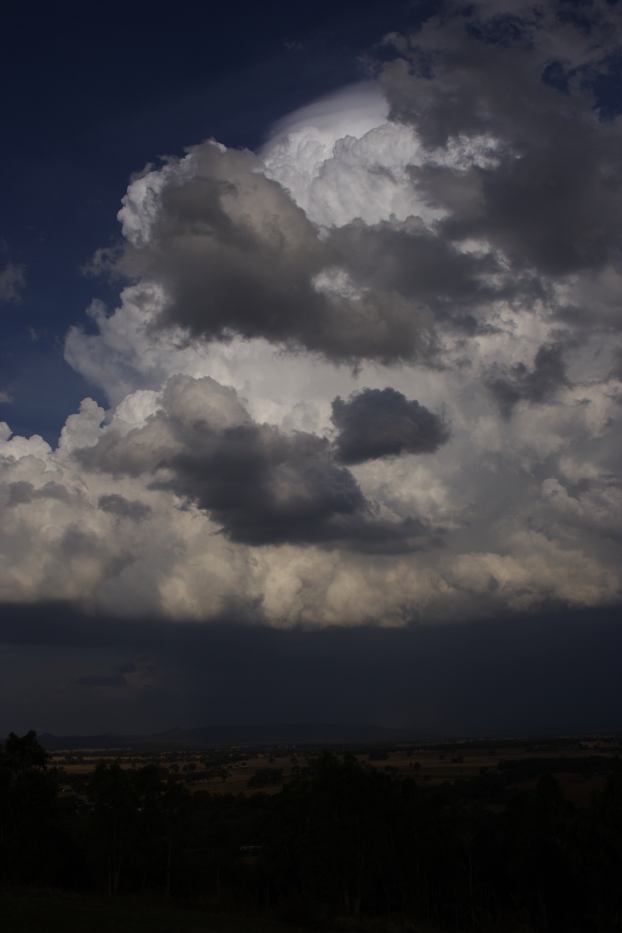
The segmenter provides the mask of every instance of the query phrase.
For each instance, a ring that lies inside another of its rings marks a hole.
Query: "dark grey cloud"
[[[208,510],[218,522],[222,523],[233,540],[250,544],[329,540],[347,536],[352,517],[365,513],[365,499],[350,472],[332,463],[328,441],[301,432],[289,437],[267,424],[231,428],[215,436],[203,437],[199,448],[188,438],[181,438],[183,445],[170,462],[174,475],[170,485],[198,502],[199,506]]]
[[[210,378],[196,380],[181,376],[171,379],[163,395],[163,409],[151,417],[145,426],[122,436],[111,430],[94,446],[77,451],[76,456],[85,467],[119,475],[152,472],[151,488],[170,489],[207,510],[232,541],[252,545],[292,543],[338,545],[359,550],[384,552],[411,550],[436,541],[439,535],[414,517],[398,523],[378,520],[351,472],[335,460],[329,440],[303,431],[287,434],[272,425],[255,423],[240,404],[234,391],[223,387]],[[117,497],[105,497],[108,505],[118,509]]]
[[[369,227],[358,221],[321,234],[281,186],[260,174],[261,162],[249,152],[224,151],[209,142],[192,150],[194,169],[165,175],[154,222],[124,252],[117,268],[127,275],[159,282],[168,298],[159,321],[160,326],[182,325],[189,333],[209,338],[258,337],[323,354],[337,360],[375,359],[387,362],[409,359],[434,360],[438,352],[435,330],[439,321],[472,332],[488,302],[516,293],[517,280],[510,281],[495,257],[462,253],[445,237],[440,237],[413,218],[404,224],[384,223]],[[351,276],[352,289],[329,286],[334,274]]]
[[[545,402],[552,398],[558,390],[567,384],[566,369],[563,356],[563,347],[554,344],[540,346],[535,357],[533,366],[530,370],[524,363],[519,363],[507,370],[500,373],[498,368],[493,371],[486,385],[493,396],[502,414],[506,417],[510,415],[514,406],[521,401],[533,403]]]
[[[440,325],[474,333],[490,302],[536,288],[532,279],[510,275],[495,256],[466,253],[413,217],[405,223],[382,223],[372,226],[356,221],[321,235],[280,185],[259,174],[261,163],[250,152],[222,151],[209,142],[193,150],[193,171],[168,175],[159,197],[157,215],[145,236],[139,236],[125,251],[117,267],[127,275],[159,282],[167,297],[159,326],[181,325],[191,334],[221,339],[236,333],[249,338],[257,337],[321,353],[336,360],[376,359],[385,362],[413,359],[430,362],[438,356],[436,331]],[[329,287],[334,274],[350,276],[352,290]],[[328,287],[318,284],[323,277]]]
[[[622,171],[618,156],[622,139],[620,121],[599,119],[594,89],[599,74],[606,74],[620,47],[620,12],[614,5],[595,3],[584,9],[590,29],[562,14],[569,4],[551,2],[537,12],[528,5],[476,3],[467,10],[459,4],[445,4],[445,15],[429,20],[417,35],[395,39],[399,55],[382,69],[381,78],[392,107],[393,118],[413,124],[426,145],[439,148],[468,136],[488,159],[472,165],[435,165],[413,170],[413,179],[428,202],[449,211],[439,230],[449,241],[484,237],[509,258],[515,271],[531,269],[548,278],[597,269],[618,261],[622,217]],[[557,69],[558,81],[551,81],[552,70]]]
[[[614,355],[614,359],[613,366],[609,375],[614,378],[620,379],[622,382],[622,346],[615,348]]]
[[[353,395],[346,401],[338,397],[332,402],[332,419],[338,431],[335,443],[338,458],[342,463],[353,464],[403,453],[432,453],[449,439],[449,430],[443,419],[415,400],[408,400],[403,394],[392,388],[376,389],[367,388]]]
[[[127,228],[133,238],[116,264],[117,271],[131,278],[145,278],[161,285],[168,298],[158,324],[163,327],[180,325],[193,335],[223,340],[235,333],[249,338],[262,337],[275,342],[315,351],[338,360],[376,359],[391,360],[430,355],[431,319],[401,299],[397,291],[365,292],[354,297],[316,287],[316,276],[337,266],[348,269],[349,259],[346,242],[322,235],[279,184],[261,174],[262,160],[248,151],[224,150],[211,142],[191,149],[192,170],[183,170],[183,163],[167,175],[158,197],[157,210],[148,230],[143,232],[144,218],[136,222],[140,232],[132,234],[131,201],[126,199]]]
[[[249,151],[224,150],[211,142],[192,149],[193,170],[173,175],[162,190],[157,214],[147,236],[138,238],[122,258],[121,269],[131,275],[146,276],[161,282],[170,298],[164,321],[186,326],[191,332],[219,338],[235,331],[248,337],[261,336],[276,339],[301,339],[305,316],[321,316],[324,300],[311,287],[311,277],[322,268],[325,252],[316,230],[278,184],[260,174],[261,161]]]
[[[421,221],[412,218],[402,223],[385,222],[370,226],[356,221],[334,231],[330,241],[339,255],[340,263],[352,272],[354,279],[376,296],[398,295],[402,299],[406,322],[394,321],[384,312],[381,319],[384,326],[390,328],[394,346],[392,354],[394,360],[400,358],[399,343],[408,337],[408,322],[418,315],[426,322],[430,334],[451,329],[472,334],[487,323],[491,302],[529,295],[532,299],[542,293],[541,284],[537,278],[516,272],[510,275],[498,257],[490,253],[466,252],[456,247],[450,238],[426,228]],[[424,360],[434,359],[434,343],[431,337],[428,354],[421,353]]]
[[[59,483],[51,481],[45,483],[40,487],[36,487],[31,483],[27,481],[18,481],[8,484],[3,491],[5,496],[7,506],[13,506],[21,504],[26,504],[38,499],[54,499],[65,502],[70,502],[74,497],[66,487]]]
[[[110,494],[108,495],[100,496],[98,500],[98,506],[101,510],[122,518],[127,518],[134,521],[139,521],[148,517],[151,513],[151,508],[146,504],[139,501],[129,500],[124,497],[117,494]]]

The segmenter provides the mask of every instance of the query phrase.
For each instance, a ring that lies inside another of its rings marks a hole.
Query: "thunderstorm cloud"
[[[608,607],[619,601],[622,492],[620,483],[622,223],[622,121],[605,107],[601,91],[622,47],[622,18],[615,4],[593,2],[578,21],[553,2],[544,8],[500,1],[445,5],[411,34],[389,34],[363,83],[345,88],[279,120],[256,153],[207,139],[134,175],[119,207],[119,244],[99,252],[93,264],[121,291],[115,309],[95,298],[87,310],[88,326],[73,326],[65,338],[65,360],[106,398],[105,405],[88,398],[67,419],[57,444],[15,434],[0,421],[1,596],[4,603],[60,603],[114,616],[254,620],[276,627],[355,625],[405,626],[414,621],[539,612],[543,606]],[[16,301],[24,285],[23,269],[9,265],[0,270],[0,301]],[[98,686],[126,685],[129,673],[119,670]]]

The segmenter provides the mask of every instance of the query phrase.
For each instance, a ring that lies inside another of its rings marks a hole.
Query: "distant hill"
[[[378,726],[311,723],[287,723],[271,725],[217,725],[188,729],[179,728],[151,735],[124,735],[110,734],[59,736],[50,734],[39,735],[40,742],[49,749],[94,748],[193,748],[221,746],[301,745],[374,743],[387,744],[412,740],[414,735],[406,731],[386,728]]]

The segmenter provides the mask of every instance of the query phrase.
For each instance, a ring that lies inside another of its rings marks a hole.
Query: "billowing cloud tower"
[[[2,598],[9,601],[65,600],[99,611],[196,619],[257,618],[273,626],[374,624],[389,625],[557,605],[604,606],[620,599],[620,531],[619,434],[622,393],[619,236],[622,219],[619,118],[601,112],[597,91],[620,41],[619,14],[609,4],[592,3],[589,34],[551,9],[480,3],[467,14],[450,4],[413,34],[388,36],[372,77],[283,118],[258,152],[234,150],[210,139],[141,173],[130,183],[119,214],[122,236],[118,248],[97,254],[96,265],[124,281],[117,309],[94,302],[88,310],[92,327],[70,329],[65,346],[66,361],[109,398],[107,411],[88,399],[69,417],[55,450],[40,439],[1,434]]]

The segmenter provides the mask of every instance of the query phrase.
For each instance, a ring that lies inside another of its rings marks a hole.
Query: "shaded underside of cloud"
[[[0,637],[3,663],[0,684],[0,730],[32,728],[55,733],[151,733],[180,726],[281,724],[285,722],[388,725],[409,730],[419,740],[510,735],[541,737],[548,735],[617,732],[622,712],[618,673],[622,634],[617,613],[603,610],[503,614],[495,620],[463,620],[459,625],[415,626],[389,630],[370,627],[280,631],[255,625],[240,626],[235,619],[223,617],[209,625],[171,624],[154,617],[126,620],[78,612],[73,605],[10,606],[0,604]],[[24,692],[24,680],[38,687]]]
[[[344,463],[353,464],[389,456],[396,456],[404,452],[413,453],[433,453],[448,440],[449,430],[440,417],[427,409],[416,400],[408,400],[396,389],[365,389],[346,401],[338,397],[332,403],[332,419],[338,431],[336,445],[339,459]]]

